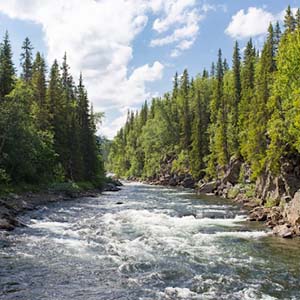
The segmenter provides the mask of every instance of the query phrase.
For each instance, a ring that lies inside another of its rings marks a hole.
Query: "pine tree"
[[[210,90],[208,86],[208,73],[205,77],[197,78],[195,83],[195,87],[194,106],[193,105],[194,115],[192,127],[192,143],[190,157],[191,162],[190,165],[192,175],[195,179],[199,179],[203,177],[205,173],[205,159],[208,153],[208,149],[209,139],[208,134],[209,116],[209,112]]]
[[[289,5],[286,11],[286,13],[284,19],[285,32],[289,33],[294,31],[296,26],[296,21],[295,19],[292,11],[290,5]]]
[[[241,73],[241,84],[242,88],[241,99],[239,107],[239,130],[240,148],[242,156],[246,158],[246,152],[245,148],[247,144],[248,140],[249,116],[250,108],[253,104],[254,90],[255,65],[256,61],[256,52],[254,46],[253,48],[252,40],[251,38],[247,44],[244,54],[244,58]]]
[[[300,8],[298,8],[296,14],[296,27],[299,31],[300,27]]]
[[[223,70],[225,74],[227,71],[229,71],[229,66],[227,61],[226,58],[225,58],[223,62]]]
[[[210,75],[211,77],[215,77],[215,71],[216,73],[215,65],[214,61],[211,66]]]
[[[269,117],[268,109],[267,108],[269,99],[271,95],[271,88],[273,80],[273,74],[276,70],[275,55],[275,49],[274,34],[272,25],[270,24],[268,32],[268,36],[263,48],[260,61],[259,62],[256,70],[255,87],[255,94],[252,105],[249,106],[248,135],[247,140],[244,145],[244,149],[247,161],[251,164],[254,178],[261,173],[265,165],[266,150],[268,145],[267,128],[267,124]]]
[[[300,152],[300,137],[299,139],[300,122],[299,118],[300,112],[299,84],[300,64],[300,30],[293,32],[285,33],[283,40],[281,41],[276,59],[277,65],[277,70],[274,81],[272,85],[272,95],[268,104],[268,109],[271,114],[270,120],[267,128],[270,141],[267,152],[267,164],[274,174],[279,175],[281,168],[281,159],[288,155],[294,155],[298,156]]]
[[[10,44],[8,32],[6,31],[3,42],[2,43],[0,49],[0,99],[3,100],[5,96],[6,96],[13,90],[15,83],[15,70],[12,58],[11,44]]]
[[[97,153],[96,146],[96,141],[94,135],[94,125],[91,118],[87,93],[83,84],[82,75],[80,73],[79,83],[77,88],[78,110],[78,115],[79,133],[81,149],[83,163],[84,173],[84,180],[94,180],[96,179],[98,163]]]
[[[205,68],[202,73],[202,78],[208,78],[209,76],[209,74],[207,70]]]
[[[274,35],[275,51],[275,55],[277,54],[280,41],[282,33],[281,30],[280,26],[278,21],[277,21],[275,26]]]
[[[72,76],[69,71],[70,69],[70,68],[67,62],[67,54],[65,53],[63,57],[63,60],[61,68],[61,72],[62,86],[64,90],[66,98],[66,99],[69,103],[75,96],[74,88],[74,84]]]
[[[23,51],[21,54],[21,64],[22,70],[21,77],[24,81],[28,83],[31,80],[32,76],[33,63],[32,50],[34,49],[28,37],[27,36],[23,43],[22,49]]]
[[[209,130],[210,136],[210,154],[208,158],[208,162],[207,171],[209,175],[213,177],[218,175],[216,170],[218,164],[223,167],[227,164],[229,160],[228,137],[227,135],[228,119],[227,120],[228,110],[226,100],[224,96],[224,73],[222,57],[222,52],[219,48],[218,55],[218,59],[216,69],[215,83],[214,87],[213,96],[211,103],[210,112],[210,116],[211,122]]]
[[[46,91],[47,87],[46,80],[46,64],[44,59],[38,51],[32,66],[32,75],[31,82],[33,93],[34,100],[36,104],[36,108],[37,112],[36,111],[38,127],[43,130],[49,129],[49,123],[50,119],[47,102],[46,101]]]
[[[233,153],[238,156],[239,152],[239,138],[238,134],[239,130],[239,106],[241,99],[241,61],[240,52],[237,40],[234,47],[233,58],[233,65],[232,69],[233,69],[234,92],[234,96],[232,106],[231,129],[232,127],[232,141]]]
[[[46,80],[46,64],[44,59],[41,55],[40,52],[37,52],[36,55],[32,68],[32,83],[34,91],[34,97],[39,106],[45,106],[46,104],[46,87],[47,89]]]
[[[190,86],[188,73],[186,69],[185,69],[181,78],[179,95],[180,99],[181,109],[180,121],[181,125],[181,149],[184,150],[189,150],[191,141],[191,119],[189,99]]]
[[[217,68],[217,93],[216,93],[218,100],[217,109],[218,107],[217,118],[216,130],[215,141],[215,145],[216,149],[215,150],[217,154],[217,161],[220,166],[224,167],[229,161],[228,137],[227,134],[228,118],[228,109],[225,97],[224,96],[224,63],[222,66],[222,52],[219,48]]]
[[[49,121],[50,127],[53,132],[54,136],[54,147],[55,151],[58,155],[59,161],[64,171],[66,178],[73,179],[73,177],[70,171],[69,151],[68,138],[68,121],[66,118],[66,105],[64,99],[62,83],[61,77],[60,70],[57,60],[55,60],[50,70],[50,78],[48,87],[47,92],[47,104],[49,111]]]

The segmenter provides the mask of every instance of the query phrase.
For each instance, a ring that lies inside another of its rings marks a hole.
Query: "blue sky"
[[[49,65],[53,62],[54,58],[60,59],[66,50],[75,79],[82,70],[89,94],[96,110],[105,112],[106,117],[100,132],[111,138],[125,121],[127,108],[136,109],[146,100],[170,90],[172,86],[172,77],[177,70],[180,74],[184,68],[188,68],[190,75],[194,76],[205,68],[209,69],[212,61],[216,60],[218,48],[222,48],[224,57],[230,62],[234,40],[238,40],[241,50],[251,36],[258,48],[262,46],[268,23],[282,20],[284,11],[289,3],[293,8],[300,7],[300,0],[283,1],[271,0],[260,1],[214,0],[97,0],[0,0],[0,26],[2,36],[7,28],[9,32],[14,52],[15,65],[19,67],[19,56],[22,42],[27,35],[36,49],[44,53]]]

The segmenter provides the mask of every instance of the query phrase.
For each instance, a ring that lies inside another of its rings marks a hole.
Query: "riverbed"
[[[22,215],[22,220],[28,227],[17,229],[9,233],[0,232],[0,299],[53,300],[94,300],[127,299],[134,300],[173,299],[300,299],[300,239],[286,240],[271,236],[269,231],[261,224],[247,221],[243,208],[229,201],[220,198],[196,195],[190,190],[160,187],[128,182],[119,193],[107,192],[95,198],[84,198],[66,202],[53,203]]]

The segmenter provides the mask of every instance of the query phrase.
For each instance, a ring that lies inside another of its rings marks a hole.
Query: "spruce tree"
[[[235,43],[233,55],[233,64],[232,71],[233,69],[234,93],[233,91],[234,96],[232,106],[231,126],[232,130],[232,141],[233,153],[238,156],[239,152],[239,135],[238,137],[239,129],[239,107],[241,99],[241,61],[240,52],[237,40]]]
[[[191,121],[190,106],[189,101],[190,85],[188,73],[187,69],[185,69],[181,78],[179,95],[180,99],[181,109],[180,121],[181,125],[181,149],[184,150],[189,150],[191,141]]]
[[[84,172],[84,180],[94,180],[96,179],[98,163],[96,144],[96,141],[94,135],[94,125],[91,118],[87,93],[83,84],[82,75],[80,73],[79,83],[77,89],[78,113],[79,134],[81,149]]]
[[[3,42],[2,43],[0,47],[0,99],[4,101],[4,97],[8,95],[13,89],[15,84],[15,70],[12,58],[12,54],[11,45],[9,40],[9,36],[7,31],[6,31]]]
[[[241,84],[242,88],[241,99],[239,107],[239,130],[240,148],[242,156],[244,157],[246,156],[246,152],[245,148],[247,144],[248,140],[249,116],[250,109],[253,104],[254,90],[255,65],[256,61],[256,52],[254,46],[253,48],[252,39],[250,39],[246,46],[241,74]]]
[[[32,75],[31,82],[33,93],[34,100],[36,104],[37,108],[37,117],[38,127],[43,130],[50,129],[49,127],[50,115],[49,117],[48,105],[46,101],[46,92],[47,88],[46,79],[46,64],[44,59],[38,51],[32,66]]]
[[[217,154],[217,161],[220,166],[224,167],[229,161],[228,137],[227,135],[228,117],[228,107],[226,99],[224,96],[224,62],[222,65],[222,52],[219,48],[217,68],[217,90],[216,94],[218,99],[217,110],[218,108],[217,115],[216,133],[215,138],[215,147],[216,147],[215,151]]]
[[[282,33],[281,30],[280,26],[278,21],[277,21],[275,26],[274,33],[275,50],[275,55],[277,54],[280,41]]]
[[[21,54],[21,64],[22,70],[21,77],[25,82],[29,83],[32,77],[33,61],[32,49],[33,50],[34,49],[28,37],[27,36],[23,43],[22,48],[23,52]]]
[[[296,27],[299,31],[300,29],[300,8],[298,8],[296,14]]]
[[[211,77],[215,77],[216,67],[215,69],[215,65],[214,61],[211,65],[210,75]]]
[[[268,105],[269,99],[271,95],[271,89],[273,81],[273,74],[276,70],[275,55],[275,49],[274,34],[272,25],[270,24],[268,32],[268,36],[263,48],[260,61],[259,61],[256,69],[255,88],[255,94],[252,105],[250,105],[249,110],[248,132],[247,139],[244,145],[244,152],[246,160],[251,164],[254,177],[258,176],[263,170],[265,165],[266,150],[268,145],[267,128],[267,123],[269,118]]]
[[[285,32],[290,33],[294,31],[296,27],[296,21],[292,11],[290,5],[289,5],[286,11],[285,17],[284,18],[284,22]]]

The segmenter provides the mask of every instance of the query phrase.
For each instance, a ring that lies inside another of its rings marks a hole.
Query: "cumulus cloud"
[[[269,24],[273,22],[277,19],[273,14],[261,8],[249,7],[246,13],[244,9],[237,12],[232,18],[230,23],[226,29],[225,33],[234,38],[238,38],[238,39],[257,36],[265,34],[267,31]]]
[[[147,98],[151,97],[151,93],[147,89],[147,82],[152,82],[162,78],[164,67],[163,63],[158,61],[149,62],[132,70],[128,67],[133,57],[133,42],[137,35],[142,32],[149,20],[149,14],[156,16],[152,26],[153,30],[159,35],[164,34],[164,37],[155,39],[150,44],[154,46],[173,44],[178,53],[192,47],[199,29],[198,23],[202,16],[196,8],[197,4],[196,0],[90,0],[12,0],[6,1],[0,0],[0,11],[12,18],[34,22],[43,28],[45,43],[47,47],[47,60],[50,65],[55,58],[61,58],[66,50],[71,71],[75,75],[82,71],[89,94],[96,110],[108,111],[113,108],[119,111],[115,114],[115,119],[108,118],[111,122],[111,126],[107,126],[105,133],[111,137],[123,119],[124,107],[133,107],[141,103]]]
[[[164,36],[153,39],[150,43],[150,47],[163,46],[171,44],[175,44],[175,46],[171,53],[171,57],[176,57],[180,55],[182,51],[190,48],[194,43],[198,34],[199,30],[199,23],[204,17],[204,13],[208,12],[208,11],[213,9],[213,6],[204,5],[200,8],[195,7],[195,0],[181,0],[176,2],[165,1],[164,12],[164,16],[155,20],[153,24],[153,28],[158,34],[162,34],[169,31],[174,27],[172,31]]]

